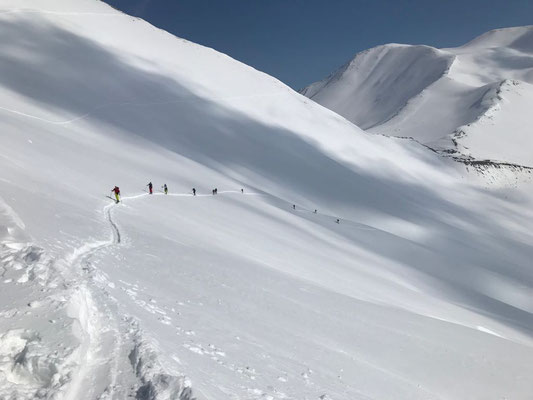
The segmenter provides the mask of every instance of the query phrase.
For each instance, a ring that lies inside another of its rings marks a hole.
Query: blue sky
[[[138,16],[180,37],[214,48],[258,69],[276,77],[296,89],[323,78],[350,59],[358,52],[377,45],[391,42],[430,45],[438,47],[449,47],[461,45],[485,31],[496,28],[533,24],[533,0],[104,0],[109,4],[132,15]]]

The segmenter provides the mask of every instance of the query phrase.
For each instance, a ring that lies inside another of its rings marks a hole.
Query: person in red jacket
[[[118,186],[116,186],[110,191],[114,192],[116,200],[116,203],[119,203],[120,199],[120,190]]]
[[[149,194],[153,194],[153,186],[152,182],[150,182],[145,186],[148,186],[149,190]]]

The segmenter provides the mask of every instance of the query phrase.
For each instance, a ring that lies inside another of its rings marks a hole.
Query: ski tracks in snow
[[[54,259],[42,249],[23,241],[24,224],[9,207],[1,207],[0,225],[5,225],[10,238],[0,237],[0,285],[12,285],[13,297],[23,302],[12,309],[5,307],[0,311],[0,323],[30,315],[34,320],[20,319],[19,326],[29,326],[30,329],[5,329],[5,333],[0,333],[0,400],[4,395],[22,400],[40,397],[58,400],[118,400],[130,397],[142,400],[193,400],[192,390],[186,377],[170,373],[160,364],[157,346],[149,341],[134,318],[122,314],[116,300],[108,289],[116,287],[92,260],[95,256],[123,243],[123,236],[113,216],[113,211],[122,203],[105,205],[103,215],[110,228],[109,239],[90,241],[75,249],[65,256]],[[202,353],[216,358],[216,361],[237,372],[240,367],[224,363],[222,350],[201,346],[196,346]],[[151,196],[146,192],[138,195],[121,198],[124,203]],[[8,374],[8,380],[25,383],[14,385],[3,385],[1,374]],[[44,322],[37,323],[31,311],[25,311],[24,307],[37,310]],[[57,330],[47,334],[46,324],[63,324]],[[169,193],[168,197],[194,197],[189,193]],[[219,195],[236,194],[241,195],[241,191],[220,191]],[[212,194],[196,194],[202,198]],[[243,195],[260,195],[257,193],[246,193]],[[189,350],[197,350],[193,345]]]
[[[44,117],[31,114],[20,110],[14,109],[4,106],[0,106],[0,110],[4,112],[39,121],[54,125],[67,125],[87,119],[101,111],[119,107],[156,107],[166,105],[185,103],[201,102],[203,99],[198,96],[187,96],[172,99],[158,100],[149,102],[136,100],[118,101],[105,103],[89,108],[89,111],[67,119],[59,120],[52,120]],[[279,92],[254,94],[252,95],[241,95],[213,98],[213,100],[224,101],[248,100],[253,98],[274,97],[287,93],[284,90]]]
[[[121,400],[129,397],[144,400],[192,400],[192,393],[186,378],[166,373],[158,360],[157,351],[145,338],[137,322],[130,317],[120,314],[117,303],[108,290],[113,285],[102,272],[93,265],[92,257],[121,243],[121,232],[111,216],[114,205],[107,205],[102,211],[112,231],[108,240],[88,242],[62,257],[54,257],[33,244],[25,232],[23,221],[0,198],[0,298],[3,304],[0,314],[0,399],[28,400],[38,398],[54,400]],[[125,199],[132,200],[145,194]]]
[[[122,203],[148,196],[146,193],[122,198],[121,203],[104,206],[103,213],[111,229],[111,237],[106,241],[98,241],[87,244],[74,251],[66,263],[75,271],[84,271],[86,276],[74,291],[70,309],[71,317],[77,320],[77,333],[80,343],[76,356],[79,369],[69,385],[64,398],[82,400],[110,400],[131,397],[141,400],[193,400],[192,391],[187,377],[169,374],[160,364],[156,347],[145,338],[138,322],[131,317],[122,315],[115,300],[108,291],[108,287],[114,287],[105,274],[94,266],[91,261],[92,255],[122,244],[122,236],[118,224],[114,221],[112,210]]]
[[[98,286],[93,284],[99,279],[99,273],[91,266],[91,258],[94,254],[111,246],[115,243],[115,232],[109,241],[99,241],[87,244],[79,248],[66,260],[71,269],[73,274],[81,274],[85,271],[85,276],[72,279],[77,285],[72,291],[68,313],[76,322],[74,331],[80,344],[75,353],[75,361],[78,367],[64,395],[64,399],[111,399],[119,393],[125,397],[127,388],[121,387],[118,382],[121,366],[119,362],[124,344],[122,338],[124,336],[110,296]]]

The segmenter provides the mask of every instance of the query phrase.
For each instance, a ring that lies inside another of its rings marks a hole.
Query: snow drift
[[[0,282],[0,398],[34,399],[241,399],[476,398],[497,397],[526,398],[532,391],[531,291],[532,193],[526,172],[521,177],[509,171],[488,172],[484,178],[414,142],[366,134],[347,120],[300,95],[278,81],[213,50],[180,39],[94,0],[3,1],[0,8],[0,254],[2,278]],[[171,193],[147,195],[145,185],[151,180],[157,189],[166,182]],[[116,205],[106,196],[115,184],[122,188],[122,202]],[[440,53],[425,49],[440,68],[449,68]]]
[[[533,26],[492,30],[459,48],[437,49],[426,46],[416,46],[391,44],[377,47],[360,53],[349,63],[323,81],[315,83],[302,90],[302,94],[335,111],[370,132],[396,136],[409,136],[435,149],[458,151],[459,155],[480,159],[487,159],[533,166],[533,157],[524,151],[524,143],[531,143],[531,114],[523,111],[532,108],[533,58]]]

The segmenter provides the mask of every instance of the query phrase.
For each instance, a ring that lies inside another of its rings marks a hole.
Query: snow
[[[530,111],[533,106],[533,85],[524,82],[513,80],[506,80],[485,95],[484,100],[488,98],[492,102],[485,113],[478,118],[474,123],[459,127],[455,136],[461,153],[480,159],[507,160],[523,165],[531,165],[531,150],[526,144],[531,140],[530,121]],[[497,97],[499,101],[493,101],[493,99]]]
[[[442,77],[452,65],[454,58],[451,54],[426,46],[412,46],[391,44],[378,47],[359,54],[350,62],[326,80],[314,84],[303,90],[303,94],[355,122],[363,129],[368,129],[392,118],[403,108],[409,99],[418,95],[426,88]]]
[[[377,47],[358,54],[354,59],[329,77],[302,90],[303,94],[373,133],[412,138],[437,150],[455,150],[460,156],[533,166],[533,159],[530,152],[526,154],[524,143],[531,143],[531,116],[523,111],[533,107],[531,100],[533,79],[533,26],[525,26],[491,31],[458,48],[437,49],[427,46],[390,44]],[[513,106],[506,106],[510,101]]]
[[[532,248],[533,186],[528,171],[467,167],[442,157],[412,141],[367,134],[340,116],[298,94],[275,79],[215,51],[177,38],[94,0],[24,1],[0,1],[0,197],[0,399],[210,399],[361,399],[498,398],[527,399],[532,391]],[[106,196],[114,185],[120,185],[123,202],[115,204]],[[424,49],[439,65],[441,52]],[[154,181],[155,195],[147,195],[145,184]],[[170,194],[160,192],[165,182]]]

